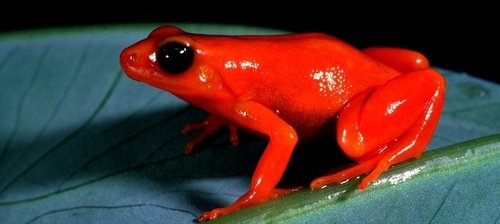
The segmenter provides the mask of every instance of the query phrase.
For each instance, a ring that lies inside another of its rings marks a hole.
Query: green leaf
[[[326,223],[492,223],[497,222],[500,214],[499,200],[500,196],[500,178],[498,174],[500,167],[500,134],[498,134],[446,147],[426,153],[420,160],[414,160],[394,166],[364,191],[356,190],[361,178],[350,180],[342,184],[335,184],[320,190],[305,189],[263,204],[251,207],[229,215],[216,219],[214,223],[243,223],[276,222],[299,223],[315,222]]]
[[[123,74],[118,64],[118,57],[120,50],[144,37],[158,25],[147,25],[79,28],[29,31],[0,34],[0,223],[165,223],[191,223],[201,212],[229,204],[247,190],[252,172],[266,143],[247,135],[243,137],[241,146],[234,148],[230,146],[224,133],[207,140],[202,150],[188,157],[183,154],[184,145],[192,135],[180,135],[179,130],[186,123],[203,119],[207,114],[167,93],[131,80]],[[500,218],[499,194],[498,151],[472,154],[470,159],[453,162],[433,163],[431,167],[457,167],[436,171],[422,172],[409,180],[396,185],[380,184],[362,192],[352,190],[355,181],[317,191],[306,190],[220,219],[245,220],[255,209],[273,205],[258,213],[293,221],[312,220],[321,222],[343,222],[348,221],[371,222],[451,222],[465,215],[465,221],[478,217],[479,222],[494,222]],[[445,110],[429,149],[433,149],[500,132],[498,116],[500,109],[500,86],[447,70],[440,70],[446,76],[448,87]],[[237,34],[258,34],[281,33],[273,30],[234,26],[180,24],[186,30],[194,32]],[[337,189],[352,189],[335,197],[329,205],[314,203],[304,205],[292,218],[276,215],[283,208],[287,208],[286,200],[304,196],[304,200],[331,194]],[[437,158],[458,158],[456,153],[468,151],[436,150],[434,154],[423,156],[433,162]],[[426,161],[422,160],[403,164],[384,175],[389,178]],[[471,152],[482,152],[483,147],[499,145],[489,138],[480,140],[472,145]]]

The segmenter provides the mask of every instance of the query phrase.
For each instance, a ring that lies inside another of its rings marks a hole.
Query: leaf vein
[[[89,166],[98,159],[103,156],[110,153],[115,150],[119,148],[119,147],[132,141],[139,136],[143,135],[143,134],[147,133],[147,131],[152,129],[153,127],[160,126],[164,123],[169,121],[173,119],[183,113],[188,108],[185,108],[174,114],[165,118],[160,122],[147,127],[135,133],[123,140],[119,142],[118,142],[102,152],[96,155],[91,158],[84,164],[69,175],[68,176],[59,186],[58,189],[60,188],[78,173],[83,170]],[[169,142],[177,136],[172,136],[172,138],[168,139],[157,148],[160,148],[168,142]]]
[[[500,223],[500,212],[499,212],[497,217],[496,218],[494,222],[495,224]]]
[[[455,186],[455,183],[453,183],[453,184],[448,190],[446,194],[440,204],[436,211],[431,218],[431,221],[430,219],[429,223],[433,223],[434,220],[437,216],[441,210],[443,206],[447,200],[447,199],[451,193]]]
[[[13,58],[14,53],[17,52],[20,47],[19,43],[18,45],[17,45],[9,50],[9,52],[4,56],[2,60],[0,60],[0,75],[4,67],[9,61],[9,59]]]
[[[144,164],[140,164],[136,166],[129,168],[116,171],[79,184],[69,187],[51,192],[41,195],[29,198],[22,199],[10,201],[6,201],[0,202],[0,207],[13,205],[32,202],[50,197],[59,194],[73,190],[75,190],[100,181],[124,173],[145,168],[151,166],[163,163],[172,161],[186,157],[186,154],[176,156]],[[161,181],[177,179],[189,179],[189,178],[193,179],[208,178],[205,176],[188,176],[185,175],[181,176],[177,176],[154,180],[156,179],[147,178],[154,181]],[[233,177],[238,176],[243,174],[241,173],[233,173],[235,174],[223,175],[215,175],[211,177]]]
[[[107,206],[78,206],[72,207],[53,210],[46,212],[34,217],[28,221],[27,220],[26,224],[33,223],[38,220],[47,216],[53,215],[55,214],[68,212],[77,210],[94,209],[104,209],[108,210],[123,209],[131,208],[146,207],[151,207],[160,208],[166,210],[180,212],[188,214],[194,216],[192,217],[197,217],[195,214],[187,210],[177,208],[154,204],[133,204],[131,205]]]
[[[63,139],[39,157],[32,163],[26,168],[17,175],[6,185],[0,190],[0,196],[4,193],[15,183],[23,176],[36,166],[39,163],[49,156],[51,154],[56,151],[60,148],[71,139],[78,135],[90,125],[104,107],[107,102],[113,94],[119,81],[123,75],[121,74],[121,70],[118,71],[110,87],[99,104],[89,118],[76,130]]]
[[[29,151],[28,149],[33,148],[36,143],[43,135],[56,116],[59,112],[66,97],[69,92],[72,88],[76,82],[75,82],[80,75],[81,74],[81,70],[88,54],[89,47],[85,47],[85,49],[82,54],[82,56],[72,77],[71,77],[69,85],[66,86],[61,96],[57,101],[55,106],[48,118],[43,125],[42,129],[38,133],[36,137],[22,150],[18,150],[21,155],[7,170],[12,170],[15,165],[20,163],[20,160],[26,156]]]
[[[21,95],[17,105],[16,110],[14,122],[14,127],[2,148],[2,151],[0,155],[0,164],[2,164],[5,156],[11,145],[14,138],[17,134],[19,130],[19,126],[21,121],[21,116],[24,110],[25,102],[29,94],[32,90],[40,73],[39,71],[42,65],[46,58],[49,51],[49,45],[45,45],[42,52],[38,58],[37,62],[35,66],[34,73],[28,83],[28,85]]]

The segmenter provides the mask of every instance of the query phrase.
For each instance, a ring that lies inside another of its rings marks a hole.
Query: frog
[[[366,188],[393,165],[420,157],[430,141],[439,120],[443,106],[446,87],[445,79],[438,71],[430,67],[429,60],[421,53],[408,49],[392,47],[372,47],[359,49],[333,36],[322,33],[293,33],[274,35],[214,35],[190,33],[170,24],[155,29],[144,39],[124,49],[120,55],[120,65],[130,78],[168,92],[183,100],[204,110],[210,114],[206,120],[188,124],[182,130],[183,134],[198,130],[198,135],[186,143],[185,154],[192,154],[195,146],[222,127],[229,127],[229,140],[234,146],[239,143],[238,130],[243,129],[267,139],[267,143],[253,174],[248,191],[230,205],[205,212],[197,218],[201,222],[211,220],[249,206],[256,205],[302,188],[277,188],[298,141],[309,139],[321,133],[327,125],[331,126],[329,136],[334,137],[341,151],[355,162],[351,167],[319,177],[310,183],[311,189],[320,189],[330,184],[343,182],[363,175],[358,187],[360,191]]]

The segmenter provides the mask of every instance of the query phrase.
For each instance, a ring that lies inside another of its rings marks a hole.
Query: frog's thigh
[[[341,148],[345,151],[347,155],[357,160],[370,152],[377,151],[381,148],[393,142],[405,134],[413,135],[418,133],[411,133],[410,129],[414,126],[418,125],[418,121],[426,118],[428,112],[431,113],[438,109],[434,105],[438,99],[439,103],[439,111],[441,107],[444,88],[444,81],[440,74],[431,69],[427,69],[408,73],[399,76],[389,81],[375,90],[363,93],[353,98],[344,108],[340,114],[337,126],[337,139]]]
[[[358,161],[357,165],[337,173],[318,178],[311,183],[311,188],[318,188],[330,183],[338,182],[358,176],[362,174],[371,173],[363,179],[359,187],[364,188],[390,166],[411,158],[420,156],[428,143],[437,124],[443,103],[445,86],[444,80],[436,71],[428,69],[403,74],[374,90],[365,92],[353,98],[341,111],[337,125],[337,140],[345,154]]]
[[[368,183],[374,180],[390,166],[411,158],[420,156],[430,140],[438,121],[444,99],[445,82],[441,75],[432,69],[428,69],[407,73],[397,77],[380,87],[372,93],[368,92],[357,97],[341,112],[337,128],[337,139],[344,152],[349,156],[359,161],[361,166],[364,162],[372,163],[375,157],[377,161],[374,170],[362,182],[360,188],[366,187]]]

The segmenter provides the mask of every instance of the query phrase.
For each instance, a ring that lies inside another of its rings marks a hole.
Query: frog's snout
[[[132,47],[128,47],[121,52],[120,57],[120,64],[123,69],[127,75],[131,78],[135,80],[138,80],[139,72],[140,68],[141,68],[140,64],[139,55],[137,51],[133,48]]]
[[[134,50],[129,47],[123,50],[120,55],[120,63],[122,68],[126,70],[129,67],[134,66],[135,62],[136,64],[138,60],[138,55]]]

